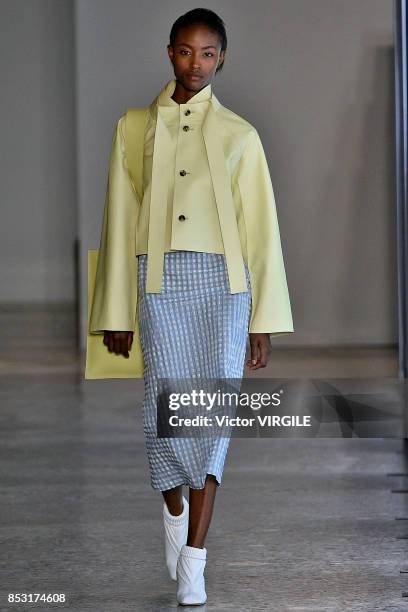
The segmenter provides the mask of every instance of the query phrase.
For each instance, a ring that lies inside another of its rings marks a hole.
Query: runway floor
[[[176,609],[175,586],[164,565],[161,494],[150,487],[142,426],[143,380],[83,381],[83,357],[76,354],[74,341],[67,341],[65,331],[72,323],[68,314],[37,311],[35,318],[23,325],[23,312],[2,309],[0,341],[0,471],[1,553],[0,610],[69,610],[73,612],[169,611]],[[405,446],[402,439],[321,438],[317,439],[236,439],[231,440],[221,487],[217,493],[213,519],[206,543],[208,554],[205,573],[208,603],[199,610],[261,610],[301,612],[407,610],[408,603],[408,564],[406,556],[408,533],[408,464]],[[326,349],[276,349],[266,370],[257,371],[261,377],[396,377],[396,352],[394,347]],[[65,603],[10,604],[6,601],[10,593],[65,594]]]

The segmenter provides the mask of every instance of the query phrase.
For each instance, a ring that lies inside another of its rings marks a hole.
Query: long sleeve
[[[273,189],[265,153],[258,133],[254,127],[250,134],[239,165],[237,178],[246,231],[247,253],[252,295],[252,306],[249,333],[267,333],[276,336],[294,332],[290,300],[282,251],[276,207]]]
[[[137,282],[136,230],[140,205],[129,174],[125,157],[124,126],[125,116],[118,121],[113,137],[109,165],[109,171],[98,260],[89,329],[90,333],[99,333],[104,330],[121,331],[134,331],[136,326]]]

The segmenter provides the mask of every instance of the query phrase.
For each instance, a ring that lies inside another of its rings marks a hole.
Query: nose
[[[191,63],[190,65],[192,70],[199,70],[200,68],[200,63],[198,58],[194,55],[192,55],[191,58]]]

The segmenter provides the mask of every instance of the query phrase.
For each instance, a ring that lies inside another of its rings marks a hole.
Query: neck
[[[207,83],[197,90],[191,90],[187,89],[176,79],[176,86],[174,91],[171,97],[175,102],[179,104],[183,104],[187,103],[190,99],[210,83]]]

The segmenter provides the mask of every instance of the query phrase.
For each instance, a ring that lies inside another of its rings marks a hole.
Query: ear
[[[219,62],[217,68],[217,70],[221,69],[222,65],[223,66],[225,59],[225,54],[226,54],[225,50],[220,52]]]

